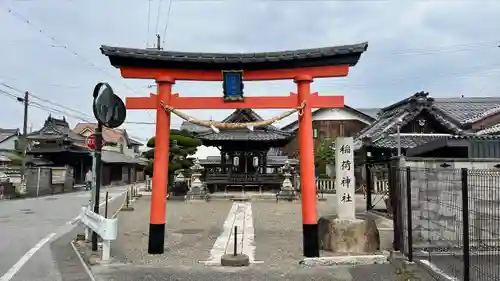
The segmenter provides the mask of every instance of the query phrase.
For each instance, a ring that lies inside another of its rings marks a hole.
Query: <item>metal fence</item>
[[[395,169],[391,179],[394,187],[394,197],[401,199],[392,201],[398,203],[395,212],[395,248],[405,254],[410,261],[414,261],[423,265],[438,279],[442,280],[487,281],[500,280],[500,171],[496,170],[460,169],[427,169],[406,167],[402,169]]]

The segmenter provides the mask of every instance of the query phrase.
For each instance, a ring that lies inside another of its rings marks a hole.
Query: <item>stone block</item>
[[[249,256],[244,254],[239,254],[235,255],[231,254],[226,254],[221,257],[221,265],[224,266],[236,267],[249,266],[250,262],[249,260]]]
[[[335,216],[330,217],[322,217],[318,220],[319,236],[319,241],[320,249],[337,253],[351,254],[352,253],[373,253],[380,250],[380,235],[376,224],[374,220],[370,218],[366,218],[353,220],[340,220]]]

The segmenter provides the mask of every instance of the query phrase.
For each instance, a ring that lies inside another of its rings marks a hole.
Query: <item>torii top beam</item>
[[[126,48],[120,47],[101,46],[101,52],[109,58],[112,65],[121,69],[123,78],[156,79],[165,75],[177,80],[216,81],[222,81],[222,70],[244,70],[244,81],[272,80],[293,79],[299,75],[308,75],[314,78],[336,77],[348,75],[349,66],[355,66],[361,55],[369,47],[367,42],[361,44],[278,52],[229,54],[225,53],[198,53]]]
[[[160,81],[165,77],[175,80],[216,81],[223,81],[222,70],[244,70],[244,81],[280,80],[301,77],[319,78],[347,76],[350,67],[356,65],[361,55],[369,47],[367,42],[359,44],[279,52],[237,54],[177,52],[147,49],[138,49],[118,47],[101,46],[101,52],[109,58],[111,64],[120,69],[123,78],[153,79]],[[258,97],[245,97],[244,101],[235,103],[226,103],[219,97],[181,97],[174,95],[170,98],[169,103],[172,107],[180,109],[212,109],[235,108],[292,108],[298,106],[297,97],[293,92],[290,96]],[[319,96],[313,93],[308,100],[309,106],[316,108],[326,108],[343,107],[344,101],[343,96]],[[156,96],[152,95],[148,97],[131,97],[126,99],[127,109],[156,109]]]

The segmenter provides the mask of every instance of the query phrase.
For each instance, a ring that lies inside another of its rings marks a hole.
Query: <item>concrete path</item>
[[[89,199],[89,192],[82,191],[36,198],[0,201],[0,281],[42,280],[53,281],[61,280],[57,265],[53,262],[52,254],[48,245],[52,241],[73,228],[72,222],[74,222],[79,214],[81,207],[87,204]],[[124,194],[126,186],[108,188],[109,197],[117,199]],[[104,200],[105,190],[101,195],[101,199]]]

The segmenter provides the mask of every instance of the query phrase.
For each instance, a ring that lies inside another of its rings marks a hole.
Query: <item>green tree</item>
[[[187,158],[187,157],[195,154],[198,147],[202,144],[200,140],[196,138],[194,134],[186,130],[182,130],[170,129],[170,140],[169,163],[168,172],[169,178],[173,178],[173,172],[180,169],[188,169],[192,164],[192,160]],[[146,168],[146,174],[153,176],[153,162],[155,150],[155,137],[153,137],[148,140],[147,145],[151,149],[143,153],[143,156],[148,160],[148,164]]]
[[[326,165],[335,163],[335,149],[334,151],[335,144],[334,140],[330,139],[323,139],[320,143],[320,144],[315,150],[315,165],[317,169],[318,175],[322,175],[326,174]]]

